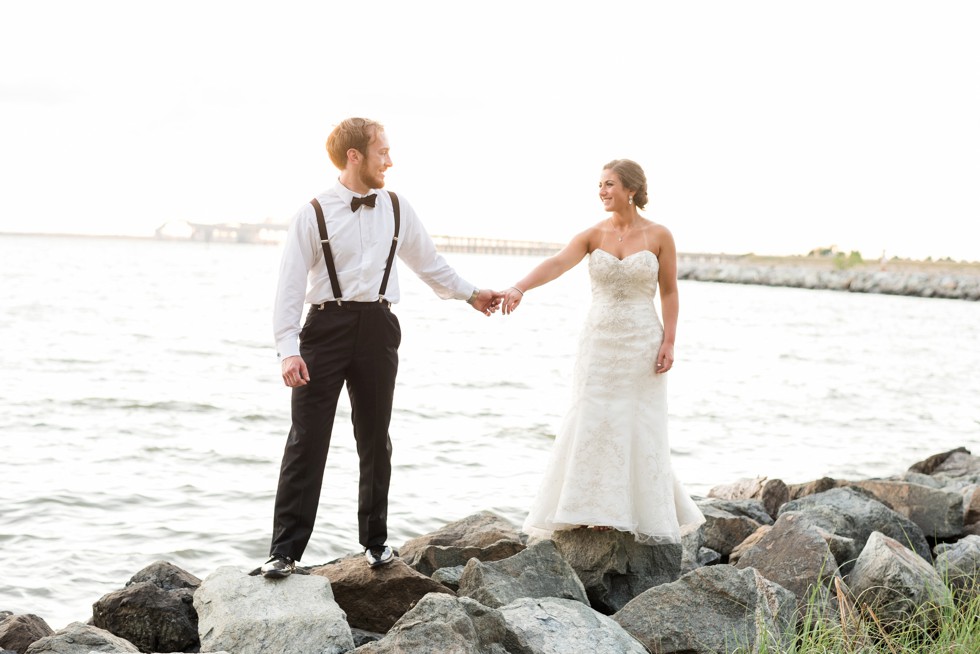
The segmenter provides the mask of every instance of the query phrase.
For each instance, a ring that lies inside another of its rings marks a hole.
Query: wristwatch
[[[473,305],[480,293],[480,289],[479,288],[475,288],[467,301],[468,304]]]

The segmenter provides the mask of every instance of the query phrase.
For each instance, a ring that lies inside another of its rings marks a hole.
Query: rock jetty
[[[979,301],[980,297],[980,274],[968,271],[930,270],[926,267],[918,269],[885,269],[851,268],[837,269],[800,263],[786,262],[773,265],[729,258],[680,260],[678,267],[678,278],[686,280],[827,290]]]
[[[94,601],[92,620],[55,631],[41,617],[0,611],[0,654],[89,654],[93,652],[190,652],[248,654],[552,654],[791,652],[804,615],[842,623],[863,606],[883,627],[930,619],[964,597],[975,598],[980,589],[980,458],[963,448],[934,455],[887,479],[849,480],[825,478],[796,485],[769,478],[739,480],[712,488],[707,497],[697,498],[707,522],[685,533],[680,544],[640,544],[628,533],[582,529],[556,533],[552,539],[530,541],[504,518],[484,510],[404,543],[394,563],[372,570],[358,553],[325,564],[301,568],[289,578],[274,581],[235,567],[221,567],[202,579],[161,560],[136,573],[122,588]]]

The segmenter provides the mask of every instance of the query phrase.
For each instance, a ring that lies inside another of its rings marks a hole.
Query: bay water
[[[281,382],[271,331],[271,311],[279,259],[277,246],[75,237],[0,236],[0,610],[38,614],[55,629],[90,618],[92,603],[153,561],[167,560],[202,578],[221,565],[254,568],[267,556],[279,463],[289,422],[289,391]],[[682,281],[675,369],[669,375],[670,435],[675,469],[693,495],[743,477],[767,476],[795,484],[824,476],[855,479],[896,474],[928,455],[960,446],[980,448],[980,303]],[[568,400],[576,345],[590,297],[585,262],[554,283],[529,292],[515,315],[484,317],[461,302],[440,300],[402,265],[402,302],[395,307],[404,331],[391,432],[394,446],[389,532],[392,546],[481,510],[491,510],[520,526]],[[322,563],[357,550],[356,461],[346,399],[342,398],[331,446],[317,526],[302,565]],[[447,254],[460,274],[479,286],[504,288],[523,276],[538,258]]]

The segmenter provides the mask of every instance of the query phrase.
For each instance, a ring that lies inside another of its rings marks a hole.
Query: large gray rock
[[[443,585],[416,571],[398,559],[387,565],[374,568],[369,566],[362,554],[350,556],[313,569],[311,574],[328,578],[335,601],[345,613],[349,625],[366,631],[384,633],[405,613],[429,592],[454,593]]]
[[[935,607],[949,607],[953,601],[950,592],[935,569],[924,560],[896,540],[876,531],[872,533],[848,577],[848,585],[857,602],[869,605],[886,628],[912,620],[925,624],[937,617]]]
[[[509,557],[526,548],[518,532],[507,520],[489,511],[483,511],[444,526],[435,532],[412,539],[406,542],[399,551],[400,557],[411,567],[427,576],[440,568],[466,564],[471,557],[483,561],[494,561]]]
[[[974,597],[980,595],[980,535],[970,535],[954,543],[938,547],[935,563],[935,567],[941,578],[947,581],[949,585],[957,589],[968,597]]]
[[[833,534],[853,539],[852,551],[835,553],[841,572],[845,573],[850,570],[872,532],[878,531],[904,543],[927,561],[931,561],[931,553],[927,542],[920,528],[910,520],[886,506],[865,491],[854,488],[836,488],[788,502],[780,511],[780,516],[789,513],[800,513],[806,516],[811,523]]]
[[[798,608],[802,608],[815,599],[825,597],[834,579],[839,576],[836,562],[826,541],[817,529],[808,523],[804,516],[790,513],[782,516],[763,534],[759,540],[742,555],[736,565],[737,569],[754,568],[765,578],[791,591],[796,595]]]
[[[762,525],[754,532],[733,549],[729,556],[728,564],[736,565],[741,558],[747,551],[753,547],[772,529],[772,525]]]
[[[53,634],[54,630],[39,616],[33,614],[11,615],[0,616],[0,649],[12,650],[18,652],[23,652],[33,643],[39,639]]]
[[[834,478],[824,477],[819,479],[799,484],[792,484],[788,486],[789,496],[789,500],[794,500],[824,492],[831,489],[838,487],[838,482]]]
[[[740,571],[729,565],[716,565],[695,570],[675,582],[655,587],[641,594],[612,617],[651,651],[660,654],[716,654],[722,652],[759,652],[764,643],[770,652],[789,651],[794,632],[796,599],[792,592],[766,579],[751,567]]]
[[[922,461],[915,463],[910,467],[909,471],[933,476],[942,475],[953,478],[973,477],[980,474],[980,457],[974,457],[964,446],[951,450],[933,455]]]
[[[573,568],[584,586],[591,605],[596,610],[606,614],[614,613],[639,594],[654,586],[676,580],[680,574],[682,548],[680,544],[640,544],[631,534],[615,530],[601,531],[587,529],[558,530],[551,535],[555,545],[562,556]]]
[[[772,519],[776,518],[780,506],[789,500],[789,491],[787,486],[781,479],[770,479],[764,477],[738,479],[735,483],[714,486],[708,493],[708,498],[714,498],[732,500],[755,499],[761,501],[767,513]]]
[[[524,598],[499,609],[511,631],[515,633],[519,641],[537,654],[569,654],[578,652],[592,654],[647,654],[647,649],[612,619],[596,612],[578,601],[553,598]]]
[[[432,573],[431,579],[456,592],[458,591],[460,579],[465,568],[464,564],[439,569]]]
[[[957,492],[934,488],[920,484],[902,481],[878,480],[863,480],[849,483],[871,493],[878,500],[918,525],[923,534],[935,538],[947,538],[961,535],[964,527],[964,516],[963,495]]]
[[[541,598],[550,597],[574,600],[589,605],[585,588],[572,567],[561,555],[551,540],[541,540],[514,556],[495,562],[483,562],[472,558],[466,565],[459,582],[459,595],[469,597],[489,607],[498,608],[522,598]]]
[[[178,652],[193,651],[199,647],[197,614],[193,606],[193,594],[201,582],[198,578],[168,562],[158,561],[135,574],[123,589],[105,595],[93,604],[93,624],[131,642],[143,652]]]
[[[972,484],[965,488],[961,489],[961,493],[964,497],[964,525],[975,525],[980,522],[980,485]]]
[[[329,582],[324,576],[294,575],[281,580],[271,580],[258,576],[250,576],[234,568],[226,566],[217,569],[204,580],[194,597],[194,606],[198,613],[201,645],[203,651],[227,650],[236,654],[340,654],[354,648],[352,635],[343,612],[334,599]]]
[[[681,536],[682,554],[680,576],[697,568],[721,562],[722,555],[714,550],[704,546],[704,538],[703,523],[693,527],[682,528]]]
[[[752,499],[728,500],[709,498],[696,501],[707,521],[701,526],[704,537],[704,546],[717,552],[726,558],[742,542],[756,531],[760,526],[773,524],[773,520],[769,515],[761,501]]]
[[[49,636],[44,637],[36,641],[27,648],[25,654],[88,654],[92,652],[109,653],[127,653],[140,651],[137,647],[125,640],[97,627],[75,622]]]
[[[381,640],[365,644],[353,651],[360,654],[538,654],[529,647],[522,644],[508,626],[501,612],[466,597],[453,597],[447,594],[435,593],[426,596],[412,609],[403,616]]]

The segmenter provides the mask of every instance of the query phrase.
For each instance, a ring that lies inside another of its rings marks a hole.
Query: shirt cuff
[[[291,338],[287,338],[277,343],[277,356],[280,361],[291,356],[300,356],[299,345],[295,337]]]
[[[456,290],[454,297],[459,300],[468,301],[475,290],[479,290],[479,287],[464,280],[461,280],[459,285]]]

